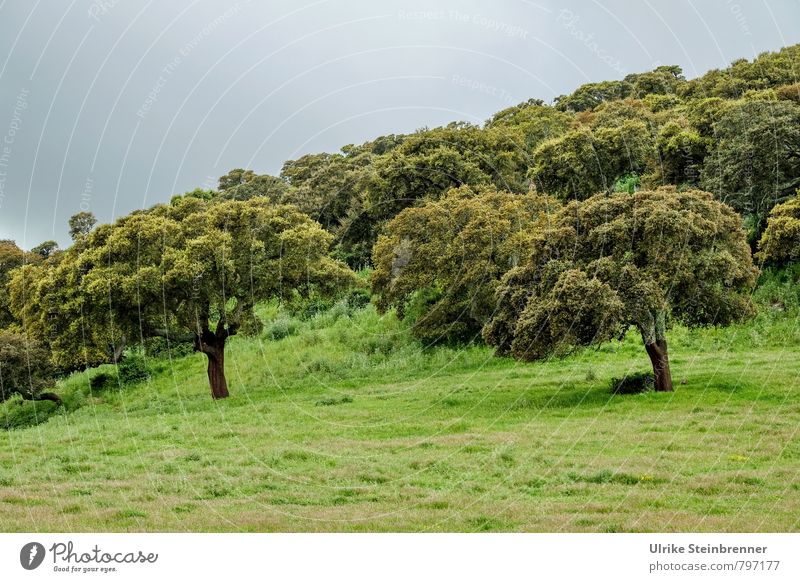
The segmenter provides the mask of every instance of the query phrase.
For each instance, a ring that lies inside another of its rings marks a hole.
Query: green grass
[[[800,393],[797,357],[800,335],[797,317],[768,306],[754,323],[727,329],[671,330],[669,338],[676,393],[614,396],[609,389],[610,378],[648,369],[648,360],[637,336],[594,350],[585,350],[565,359],[529,364],[494,357],[486,347],[423,349],[393,316],[379,317],[371,307],[354,313],[340,305],[307,321],[296,320],[271,305],[261,313],[267,323],[261,338],[233,338],[226,353],[231,399],[212,402],[201,355],[150,360],[151,378],[138,384],[92,391],[89,378],[110,368],[72,375],[58,386],[67,407],[36,426],[0,431],[0,530],[11,531],[800,531]]]

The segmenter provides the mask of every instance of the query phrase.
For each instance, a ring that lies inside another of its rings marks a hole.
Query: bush
[[[166,338],[160,337],[151,337],[144,340],[144,349],[147,356],[154,358],[166,358],[170,357],[175,358],[187,356],[193,354],[193,345],[189,342],[169,342]]]
[[[101,372],[93,376],[90,380],[90,386],[93,391],[103,390],[113,386],[115,382],[115,378],[112,374],[105,372]]]
[[[786,312],[795,313],[800,310],[800,264],[795,264],[782,269],[769,268],[764,270],[760,278],[758,287],[753,295],[756,300],[768,313],[775,312]]]
[[[296,308],[296,312],[299,317],[304,320],[310,319],[323,312],[328,310],[332,307],[334,302],[329,300],[316,297],[315,298],[311,298],[304,301]]]
[[[362,309],[371,303],[371,295],[366,289],[353,289],[347,294],[346,301],[348,308],[352,311],[356,311]]]
[[[144,353],[139,351],[135,351],[127,354],[123,360],[119,363],[117,368],[121,384],[132,384],[145,381],[150,378],[150,371]]]
[[[650,391],[654,388],[654,376],[652,372],[636,372],[638,373],[629,374],[620,379],[618,378],[612,378],[610,384],[612,393],[621,395],[642,393]]]
[[[268,325],[266,329],[266,337],[271,340],[279,340],[288,337],[297,333],[298,327],[297,322],[292,318],[285,316],[279,316]]]
[[[49,401],[38,401],[24,400],[18,396],[14,396],[3,404],[0,408],[0,426],[8,430],[31,427],[45,422],[52,416],[57,413],[59,407],[55,402]]]

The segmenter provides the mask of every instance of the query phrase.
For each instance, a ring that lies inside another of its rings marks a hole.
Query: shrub
[[[296,320],[286,316],[279,316],[267,325],[265,334],[268,339],[275,341],[288,337],[297,333],[298,327]]]
[[[310,319],[322,312],[326,311],[332,307],[333,302],[329,300],[316,297],[304,301],[296,308],[296,312],[299,317],[304,320]]]
[[[638,373],[629,374],[621,378],[612,378],[610,385],[612,393],[624,395],[627,394],[637,394],[647,392],[653,390],[655,381],[653,372],[636,372]]]
[[[17,395],[6,401],[0,409],[0,426],[8,430],[13,429],[32,427],[45,422],[52,416],[57,413],[59,407],[55,402],[49,401],[38,401],[24,400]]]
[[[150,371],[144,353],[138,351],[134,351],[128,353],[122,361],[118,365],[117,369],[121,383],[126,384],[132,384],[145,381],[150,378]]]
[[[95,391],[100,390],[106,389],[113,386],[115,381],[115,377],[111,374],[106,372],[101,372],[93,376],[90,380],[90,385],[91,389]]]
[[[366,289],[353,289],[346,295],[346,304],[351,311],[354,311],[362,309],[371,303],[371,295]]]

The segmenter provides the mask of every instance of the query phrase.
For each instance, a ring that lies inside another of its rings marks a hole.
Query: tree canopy
[[[639,331],[654,368],[657,390],[672,390],[667,352],[666,331],[671,320],[690,325],[715,324],[724,325],[752,316],[753,309],[748,292],[755,283],[756,273],[742,227],[741,217],[707,193],[664,188],[654,191],[598,195],[583,201],[572,201],[555,214],[549,226],[534,237],[530,257],[506,274],[498,290],[498,311],[484,329],[484,338],[501,353],[527,360],[539,359],[580,346],[596,344],[621,336],[631,325]]]
[[[469,341],[480,334],[481,328],[492,315],[495,290],[501,276],[518,262],[524,252],[528,230],[548,220],[546,215],[555,201],[533,194],[519,195],[501,191],[493,186],[468,187],[463,186],[450,191],[440,200],[404,210],[390,222],[374,248],[372,281],[373,291],[378,296],[377,305],[382,312],[394,306],[401,319],[409,315],[414,319],[413,333],[428,343],[446,341]]]
[[[290,300],[297,295],[330,294],[351,285],[355,279],[351,271],[326,255],[332,236],[295,207],[274,205],[262,197],[246,201],[207,202],[191,196],[144,211],[135,212],[91,233],[84,247],[66,256],[54,267],[19,271],[18,289],[27,280],[38,291],[20,308],[23,314],[54,335],[55,358],[69,361],[75,358],[76,341],[82,328],[97,330],[113,344],[159,335],[174,341],[192,341],[196,351],[204,353],[209,359],[208,373],[214,399],[227,397],[228,390],[224,372],[224,349],[227,338],[257,323],[253,310],[256,303],[273,297]],[[71,297],[60,296],[64,286],[74,290]],[[94,338],[88,345],[98,349],[103,342]],[[63,323],[62,327],[52,328],[54,319]]]
[[[759,259],[770,265],[777,266],[784,266],[788,264],[797,262],[800,257],[800,190],[795,197],[782,204],[775,206],[770,214],[766,228],[759,242]]]

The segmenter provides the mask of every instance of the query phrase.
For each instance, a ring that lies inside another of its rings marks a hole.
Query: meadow
[[[548,361],[529,364],[496,357],[483,345],[423,347],[409,335],[409,322],[341,302],[305,318],[270,303],[259,310],[266,329],[257,337],[234,337],[226,358],[231,398],[211,401],[203,356],[172,350],[147,358],[148,378],[121,384],[112,365],[73,374],[58,384],[65,406],[12,399],[2,404],[0,419],[11,428],[0,433],[0,531],[558,531],[601,532],[658,531],[800,531],[800,385],[796,355],[800,341],[796,288],[774,286],[760,289],[760,315],[752,322],[727,328],[672,329],[669,335],[675,392],[614,395],[609,388],[610,378],[650,369],[638,335]]]

